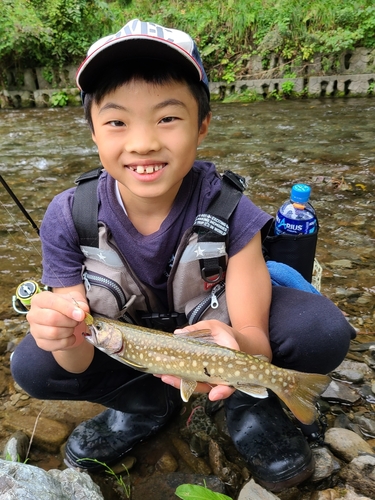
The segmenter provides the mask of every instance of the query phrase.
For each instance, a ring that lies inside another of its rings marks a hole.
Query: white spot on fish
[[[237,378],[238,377],[240,376],[240,371],[238,370],[236,370],[234,374]]]

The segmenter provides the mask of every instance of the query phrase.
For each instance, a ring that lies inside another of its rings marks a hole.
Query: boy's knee
[[[49,358],[53,358],[52,354],[38,348],[31,334],[27,334],[25,338],[20,343],[12,354],[10,364],[12,376],[16,383],[26,392],[32,397],[39,399],[48,399],[48,381],[50,380],[49,365]]]
[[[309,372],[328,373],[338,366],[344,359],[348,351],[351,339],[355,338],[355,330],[348,322],[342,312],[327,298],[323,296],[281,287],[275,287],[273,294],[273,301],[270,322],[270,338],[274,355],[275,363],[283,367]]]

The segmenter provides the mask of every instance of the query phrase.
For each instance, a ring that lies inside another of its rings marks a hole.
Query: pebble
[[[324,441],[328,446],[335,456],[346,462],[349,462],[355,458],[361,453],[367,453],[372,454],[373,452],[372,448],[368,445],[366,441],[359,436],[354,432],[347,429],[331,428],[326,431]]]

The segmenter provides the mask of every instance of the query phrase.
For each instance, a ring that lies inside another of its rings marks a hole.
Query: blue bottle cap
[[[310,197],[311,191],[311,187],[305,184],[295,184],[292,188],[290,198],[292,202],[301,203],[307,203]]]

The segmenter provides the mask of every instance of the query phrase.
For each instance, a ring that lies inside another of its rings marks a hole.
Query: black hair
[[[173,67],[164,61],[150,60],[143,59],[136,61],[129,61],[125,64],[105,69],[101,72],[95,85],[95,89],[91,92],[83,94],[83,100],[85,117],[90,127],[91,131],[94,131],[91,113],[92,103],[99,104],[107,94],[114,91],[121,86],[133,80],[142,80],[150,84],[161,85],[170,82],[183,82],[187,84],[192,95],[196,101],[198,106],[198,129],[210,111],[210,104],[208,94],[204,84],[193,79],[191,75],[186,73],[177,67]]]

